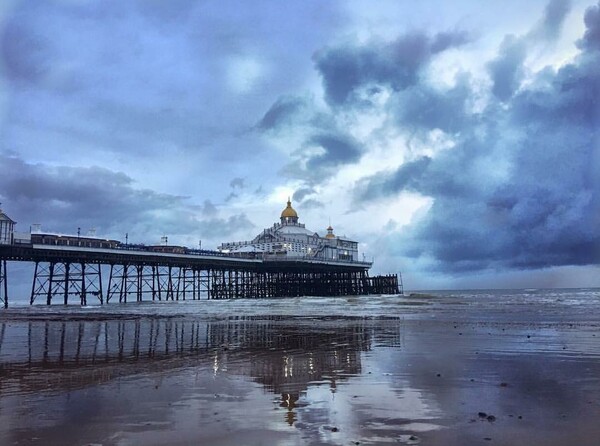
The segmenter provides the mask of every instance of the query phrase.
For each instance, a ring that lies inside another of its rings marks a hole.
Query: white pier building
[[[251,241],[232,242],[224,243],[216,249],[224,253],[244,252],[295,258],[311,258],[327,260],[350,261],[358,261],[358,243],[343,237],[339,237],[334,234],[331,225],[327,229],[327,233],[322,237],[318,233],[308,230],[303,223],[299,223],[298,214],[291,205],[291,201],[288,198],[287,207],[281,212],[280,223],[274,223],[272,227],[266,228]]]

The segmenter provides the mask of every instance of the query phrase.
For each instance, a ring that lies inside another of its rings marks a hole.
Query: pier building
[[[347,238],[336,236],[330,224],[326,233],[323,237],[317,233],[306,228],[305,224],[300,223],[297,211],[293,207],[289,198],[287,204],[281,213],[280,221],[265,229],[250,241],[231,242],[223,243],[218,247],[218,251],[225,253],[255,253],[279,257],[350,261],[358,261],[358,243]]]

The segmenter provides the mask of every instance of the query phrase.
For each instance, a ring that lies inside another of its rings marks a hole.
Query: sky
[[[155,244],[165,234],[173,244],[215,249],[223,241],[248,240],[277,220],[289,196],[305,225],[323,236],[330,221],[335,233],[359,241],[359,250],[374,261],[373,273],[401,272],[408,289],[600,286],[600,3],[591,0],[509,1],[313,1],[9,0],[0,3],[0,199],[3,211],[18,222],[17,230],[26,231],[37,222],[47,231],[76,234],[95,227],[98,236]]]

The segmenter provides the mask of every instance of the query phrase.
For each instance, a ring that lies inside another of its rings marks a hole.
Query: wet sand
[[[203,302],[147,307],[10,309],[0,315],[0,444],[88,444],[121,445],[145,444],[270,445],[338,444],[509,445],[597,445],[600,434],[600,314],[596,311],[600,293],[591,290],[589,301],[564,292],[524,295],[446,295],[428,296],[275,301],[267,302],[239,301],[227,306],[228,312]]]

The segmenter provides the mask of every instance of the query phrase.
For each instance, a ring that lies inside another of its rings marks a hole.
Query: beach
[[[398,296],[374,296],[153,303],[81,307],[16,306],[0,312],[0,445],[102,444],[107,445],[164,444],[335,445],[404,444],[441,445],[597,445],[600,426],[600,289],[422,292]]]

